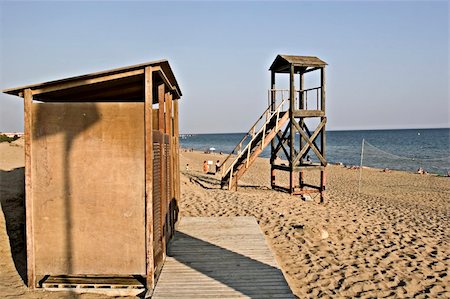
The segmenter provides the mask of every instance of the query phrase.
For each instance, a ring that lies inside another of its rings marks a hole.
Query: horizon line
[[[401,130],[419,130],[440,129],[450,129],[450,126],[446,127],[432,127],[418,128],[420,127],[414,128],[383,128],[363,129],[334,129],[326,130],[327,132],[331,132],[352,131],[380,131]],[[186,133],[182,132],[184,133],[179,133],[179,135],[197,135],[218,134],[244,134],[248,132],[212,132],[204,133],[206,132],[196,133]]]

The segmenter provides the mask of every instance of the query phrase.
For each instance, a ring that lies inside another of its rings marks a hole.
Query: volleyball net
[[[360,172],[358,186],[358,191],[361,192],[361,183],[363,168],[368,167],[378,168],[388,170],[399,170],[413,172],[420,170],[427,173],[441,175],[447,175],[450,170],[450,155],[432,157],[418,152],[411,154],[403,153],[395,153],[374,145],[363,139],[362,142],[360,156]]]

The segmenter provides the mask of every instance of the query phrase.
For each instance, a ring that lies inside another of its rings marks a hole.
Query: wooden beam
[[[175,189],[176,193],[175,197],[177,205],[180,198],[181,191],[180,188],[180,170],[179,149],[179,104],[178,99],[174,99],[174,124],[175,146],[175,158],[174,156],[175,164],[175,169],[176,185]]]
[[[322,68],[321,69],[321,109],[324,113],[325,115],[325,103],[326,97],[325,82],[325,67],[324,67]],[[323,166],[326,166],[326,134],[325,123],[322,130],[321,139],[321,154],[325,162],[321,162]],[[321,172],[320,182],[321,190],[321,203],[323,203],[325,199],[325,192],[326,178],[325,167]],[[326,119],[323,115],[322,119],[322,122],[327,120]]]
[[[325,86],[325,67],[322,67],[321,70],[321,109],[324,113],[325,111],[325,99],[326,95]]]
[[[275,105],[276,97],[274,89],[275,89],[275,73],[272,69],[271,74],[271,88],[269,96],[270,100],[270,108],[271,112],[275,110]],[[273,152],[275,146],[273,141],[271,144],[271,153]],[[272,155],[271,154],[271,159],[272,159]]]
[[[172,96],[171,96],[170,92],[166,92],[165,95],[165,134],[171,135],[171,101]]]
[[[290,171],[290,167],[287,165],[283,165],[273,164],[272,167],[274,169],[284,171]]]
[[[292,169],[294,167],[294,163],[295,139],[294,124],[295,120],[294,116],[295,104],[295,85],[294,78],[295,80],[294,73],[294,65],[290,65],[290,103],[289,108],[290,108],[289,112],[290,122],[289,124],[290,128],[290,153],[289,162],[291,169],[290,175],[289,177],[290,185],[290,189],[292,193],[294,186],[293,178],[294,180]]]
[[[303,128],[309,137],[313,136],[312,135],[312,134],[308,128],[305,123],[302,124],[304,125],[300,127]],[[318,150],[319,146],[315,143],[317,142],[315,140],[312,141],[314,145]],[[311,150],[309,148],[305,153],[304,155],[309,154],[307,153]]]
[[[294,117],[320,117],[325,115],[325,112],[320,110],[295,110],[293,114],[294,114]]]
[[[35,263],[34,248],[33,214],[32,178],[32,138],[33,118],[32,111],[33,97],[31,89],[26,89],[24,92],[24,120],[25,142],[25,195],[26,217],[26,237],[27,259],[27,283],[29,288],[34,289],[36,286]]]
[[[289,154],[283,144],[287,142],[287,139],[285,139],[285,134],[281,134],[281,132],[278,132],[276,136],[278,140],[279,143],[274,152],[274,153],[276,156],[281,148],[283,150],[285,154],[287,159],[291,158],[290,157],[290,154]],[[288,131],[288,128],[286,128],[285,133]]]
[[[298,166],[294,167],[294,170],[299,172],[302,171],[302,172],[305,171],[322,170],[326,167],[325,166],[317,165],[307,165],[309,166],[303,165]]]
[[[295,159],[295,163],[298,163],[299,159],[305,154],[309,147],[311,148],[322,163],[322,164],[326,165],[326,161],[325,161],[324,157],[322,157],[321,153],[316,147],[313,143],[313,141],[318,137],[316,136],[320,133],[326,122],[326,118],[325,117],[316,129],[312,136],[309,137],[300,126],[299,126],[297,122],[294,122],[294,124],[297,129],[307,143],[300,152]]]
[[[145,137],[145,203],[146,211],[145,209],[146,243],[146,286],[148,290],[152,290],[154,287],[154,259],[153,236],[153,132],[152,120],[153,114],[152,110],[153,96],[153,77],[152,79],[153,72],[152,67],[145,67],[144,90],[144,115]]]
[[[168,86],[170,90],[176,93],[176,97],[178,100],[181,96],[178,91],[177,88],[172,85],[165,74],[161,67],[158,66],[153,68],[155,69],[153,70],[158,71],[158,73],[161,77],[164,83]]]
[[[166,96],[166,134],[168,134],[168,150],[166,154],[167,158],[168,167],[167,168],[169,172],[167,175],[167,179],[170,179],[169,184],[168,197],[166,203],[166,216],[165,216],[167,223],[166,225],[168,229],[166,233],[170,235],[172,229],[170,221],[171,220],[170,213],[171,213],[170,208],[170,204],[174,195],[174,183],[173,160],[173,141],[172,137],[173,135],[172,128],[173,130],[172,123],[172,93],[167,91]]]
[[[321,69],[323,68],[321,67],[312,67],[314,68],[307,69],[301,73],[303,73],[303,74],[314,71]]]
[[[283,65],[271,71],[274,71],[276,73],[287,71],[289,70],[290,65]]]
[[[117,79],[133,76],[141,75],[145,72],[142,68],[137,70],[131,71],[110,75],[103,76],[95,78],[89,79],[83,79],[81,78],[75,81],[59,83],[45,87],[43,87],[32,90],[32,95],[38,95],[43,93],[47,93],[60,90],[72,88],[89,85]]]
[[[165,129],[164,112],[165,114],[165,103],[164,105],[165,99],[165,87],[164,83],[163,83],[158,86],[158,103],[159,109],[158,107],[159,115],[159,121],[158,119],[159,128],[158,128],[161,133],[164,133]]]

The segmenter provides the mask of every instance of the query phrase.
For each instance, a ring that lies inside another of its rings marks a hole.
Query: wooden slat
[[[145,179],[144,122],[144,103],[34,103],[32,105],[33,122],[32,137],[33,230],[34,254],[36,275],[57,274],[89,274],[126,275],[133,274],[146,275]],[[143,77],[140,85],[144,85]]]
[[[302,137],[303,138],[304,138],[307,143],[295,159],[294,164],[295,165],[306,152],[309,148],[311,148],[320,160],[322,164],[322,165],[326,165],[326,161],[324,157],[322,157],[321,153],[317,148],[315,144],[313,143],[318,135],[321,131],[325,125],[327,119],[324,117],[321,122],[316,129],[312,136],[309,137],[299,125],[295,120],[293,123],[299,132]]]
[[[42,93],[46,93],[54,91],[88,85],[107,81],[114,80],[127,77],[141,75],[144,71],[141,69],[137,70],[131,71],[110,75],[106,75],[101,77],[89,79],[82,79],[74,81],[60,83],[44,87],[33,89],[32,94],[37,95]]]
[[[293,161],[295,158],[295,134],[294,125],[295,119],[294,115],[295,105],[295,98],[294,65],[291,65],[290,68],[290,102],[289,100],[290,106],[289,105],[290,111],[289,110],[290,117],[290,124],[289,122],[290,130],[290,151],[289,162],[291,169],[289,177],[290,186],[290,190],[292,191],[294,187],[294,174],[292,170],[294,166],[294,162]]]
[[[256,221],[253,217],[186,217],[181,219],[174,238],[170,246],[169,253],[152,298],[158,299],[165,298],[295,298],[275,260]]]
[[[175,138],[174,153],[174,167],[175,189],[175,199],[174,208],[178,210],[178,200],[179,202],[181,192],[180,187],[180,172],[179,149],[179,105],[178,107],[179,100],[175,98],[174,103],[174,134]],[[177,220],[177,216],[175,214],[178,211],[174,211],[174,220],[175,222]]]
[[[317,117],[324,116],[325,114],[325,112],[320,110],[297,110],[293,112],[295,118],[296,117]]]
[[[32,157],[31,153],[32,149],[31,135],[32,125],[32,103],[33,99],[32,92],[29,88],[24,91],[24,120],[25,142],[25,194],[26,216],[26,220],[27,266],[27,274],[28,286],[33,289],[36,287],[35,267],[34,250],[33,218],[33,213],[32,180]]]
[[[160,84],[158,87],[158,104],[159,108],[158,109],[159,115],[158,119],[159,131],[163,133],[164,133],[164,128],[165,124],[164,117],[164,112],[165,106],[164,108],[165,96],[165,86],[164,84]]]
[[[158,73],[162,79],[164,83],[168,86],[170,90],[174,91],[176,93],[176,97],[178,100],[181,96],[181,94],[175,86],[173,86],[160,66],[157,66],[153,68],[155,69],[153,70],[158,71]]]
[[[153,134],[152,130],[153,120],[152,122],[153,114],[152,108],[153,98],[153,90],[152,67],[145,67],[144,92],[144,96],[145,104],[144,102],[145,136],[145,203],[146,215],[145,219],[146,231],[146,285],[148,289],[153,289],[154,285],[154,274],[153,272],[154,268],[153,245]]]
[[[51,285],[75,285],[106,286],[120,286],[139,287],[144,288],[143,284],[135,278],[126,276],[122,277],[95,276],[67,276],[51,276],[43,282],[43,287]]]

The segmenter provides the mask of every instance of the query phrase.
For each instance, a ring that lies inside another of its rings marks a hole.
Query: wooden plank
[[[323,116],[325,115],[324,111],[318,110],[295,110],[293,113],[294,117],[318,117]]]
[[[275,81],[276,83],[276,75],[274,70],[271,70],[271,87],[270,96],[271,110],[274,111],[275,109],[275,105],[276,97],[275,92],[276,86]],[[270,163],[273,164],[277,156],[277,152],[275,152],[275,146],[276,148],[275,139],[272,139],[271,144],[271,150]],[[275,173],[273,169],[271,169],[271,186],[273,186],[274,185],[276,180]]]
[[[158,112],[159,112],[158,123],[159,127],[158,128],[161,133],[164,133],[165,122],[164,120],[165,106],[164,108],[165,96],[165,86],[164,84],[160,84],[158,87],[158,107],[159,105]]]
[[[177,220],[178,216],[176,213],[178,213],[178,203],[180,199],[181,194],[180,185],[180,170],[179,147],[179,100],[175,99],[173,104],[174,104],[173,108],[174,112],[174,134],[175,138],[174,151],[174,170],[175,186],[175,190],[174,207],[175,211],[173,211],[174,215],[174,222],[178,221]],[[175,223],[173,225],[173,234],[175,231]]]
[[[60,284],[67,285],[86,285],[109,286],[118,286],[145,287],[142,283],[134,277],[128,276],[117,277],[99,276],[73,276],[61,275],[59,276],[50,276],[43,282],[43,286],[50,285]]]
[[[300,159],[306,152],[310,147],[322,163],[326,165],[326,162],[320,151],[318,150],[313,142],[321,131],[324,126],[326,122],[326,118],[323,118],[323,119],[311,137],[308,136],[304,131],[298,124],[295,120],[294,124],[302,137],[304,138],[307,143],[296,157],[294,162],[297,163]]]
[[[152,109],[152,127],[154,130],[158,130],[159,126],[159,110],[158,108],[156,109]]]
[[[162,240],[161,215],[161,204],[163,200],[164,195],[163,182],[163,155],[164,135],[158,130],[154,130],[153,133],[154,156],[153,165],[153,212],[154,223],[153,227],[154,235],[154,246],[153,244],[154,252],[154,265],[155,279],[159,273],[162,266],[163,258]]]
[[[325,84],[325,68],[324,66],[321,70],[321,108],[324,113],[325,113],[325,101],[326,97]],[[321,138],[321,151],[320,151],[325,161],[325,163],[321,162],[323,166],[326,166],[326,129],[324,124],[322,131]],[[321,202],[324,202],[325,193],[326,177],[325,169],[321,171],[320,181],[321,191]],[[321,117],[322,122],[326,121],[326,117]]]
[[[305,108],[305,100],[303,92],[299,92],[299,100],[300,104],[299,106],[300,110],[304,110]],[[305,85],[304,82],[304,73],[300,73],[299,84],[299,90],[301,91],[303,90]],[[299,171],[299,186],[302,190],[303,186],[304,179],[305,177],[303,171]],[[300,152],[304,145],[303,135],[300,135],[299,142],[299,152]],[[305,122],[303,118],[300,118],[299,122],[301,127],[302,129],[305,123]],[[303,158],[304,157],[300,156],[300,164],[303,164]],[[296,111],[295,112],[294,110],[294,116]],[[294,168],[295,170],[295,166],[294,164]]]
[[[144,130],[145,138],[145,209],[146,243],[146,288],[152,290],[154,287],[154,271],[153,242],[153,113],[152,109],[153,97],[153,72],[152,67],[145,67],[144,90],[144,106],[145,132]]]
[[[164,129],[165,127],[164,133],[170,135],[170,131],[171,113],[170,109],[171,103],[171,97],[170,92],[166,92],[164,96],[165,98],[165,103],[164,101],[165,109],[165,113],[164,117],[165,123]]]
[[[325,111],[325,99],[326,95],[325,86],[325,79],[326,81],[325,74],[325,67],[322,67],[321,70],[321,109],[324,113]]]
[[[291,168],[290,174],[289,177],[290,190],[292,191],[294,187],[294,174],[292,170],[294,166],[295,152],[294,154],[295,148],[295,134],[294,125],[295,119],[294,115],[295,105],[295,94],[294,69],[294,65],[291,64],[290,69],[290,112],[289,110],[290,121],[289,125],[290,129],[290,151],[289,164]]]
[[[171,243],[169,253],[152,298],[158,299],[165,298],[295,298],[275,260],[256,221],[253,217],[183,217],[179,223],[175,237]]]
[[[144,136],[144,103],[33,103],[32,139],[33,145],[32,155],[33,213],[33,227],[36,275],[84,274],[125,275],[133,274],[146,275],[145,224],[145,167]]]
[[[140,75],[144,73],[143,69],[136,70],[115,74],[102,76],[100,77],[89,79],[81,79],[73,81],[65,82],[60,83],[44,87],[38,88],[32,90],[33,95],[35,95],[66,89],[89,85],[103,82],[127,77]]]
[[[29,88],[24,91],[24,120],[25,142],[25,194],[26,216],[26,225],[27,271],[27,279],[28,286],[33,290],[36,286],[35,266],[34,245],[33,215],[32,168],[32,128],[32,120],[33,116],[32,111],[32,105],[33,99],[32,92]]]
[[[157,71],[164,83],[168,86],[171,91],[175,92],[177,96],[176,97],[178,100],[181,96],[181,94],[175,86],[173,86],[160,66],[158,66],[154,67],[154,70]]]

